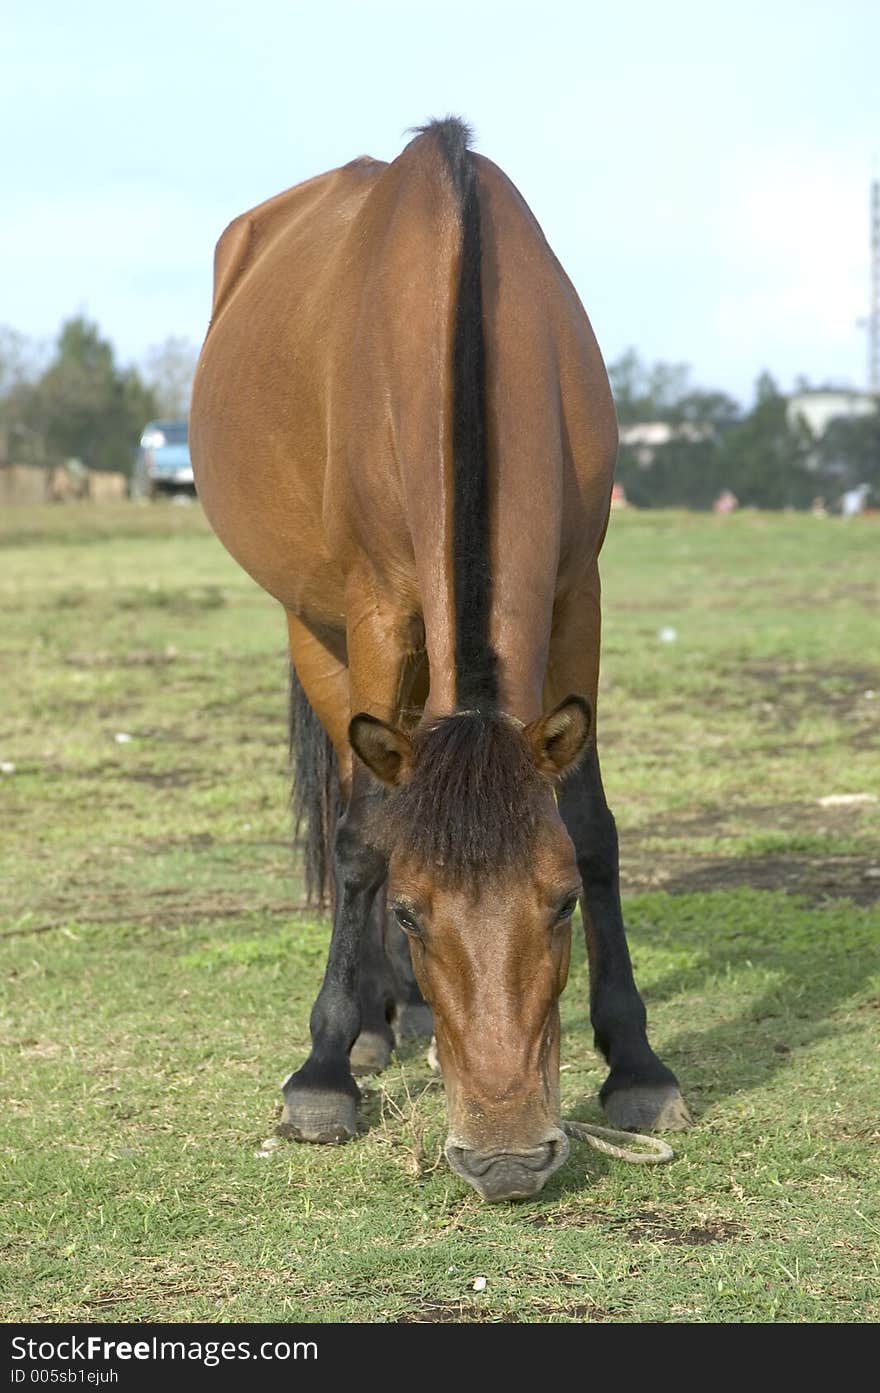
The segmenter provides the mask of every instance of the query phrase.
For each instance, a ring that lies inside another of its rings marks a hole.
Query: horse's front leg
[[[599,1094],[604,1109],[613,1126],[634,1130],[682,1128],[691,1122],[674,1073],[656,1056],[648,1041],[645,1008],[634,979],[620,902],[618,837],[614,820],[605,797],[595,741],[582,762],[564,778],[558,792],[558,808],[573,843],[583,887],[581,903],[590,970],[590,1014],[596,1043],[611,1068]],[[551,705],[572,691],[588,696],[596,720],[601,624],[599,575],[596,566],[571,593],[565,610],[557,617],[547,696]]]
[[[562,782],[558,798],[560,813],[574,845],[583,887],[581,901],[590,969],[590,1013],[596,1042],[611,1070],[600,1091],[601,1104],[613,1125],[627,1129],[678,1129],[689,1125],[690,1117],[674,1074],[655,1054],[648,1041],[645,1008],[634,979],[620,904],[618,839],[615,824],[604,795],[597,752],[594,746],[581,765]]]
[[[359,1091],[351,1071],[372,1072],[388,1063],[395,1036],[388,1021],[392,992],[384,949],[384,883],[387,871],[386,857],[369,842],[369,821],[383,792],[360,762],[353,759],[346,732],[352,712],[367,711],[382,719],[395,721],[408,694],[410,624],[407,610],[378,604],[375,579],[363,569],[351,573],[346,584],[347,625],[345,667],[293,614],[288,614],[291,655],[306,694],[336,752],[345,811],[337,826],[332,856],[336,906],[325,978],[310,1017],[312,1046],[308,1059],[283,1084],[284,1106],[278,1132],[301,1141],[344,1142],[356,1135]]]
[[[361,1096],[352,1074],[349,1055],[362,1026],[361,971],[364,947],[373,905],[387,873],[385,859],[366,840],[365,827],[375,796],[365,771],[355,768],[348,805],[337,827],[334,850],[335,912],[327,966],[322,986],[310,1015],[311,1050],[306,1062],[287,1079],[283,1087],[284,1107],[278,1134],[309,1142],[345,1142],[357,1134],[357,1105]]]

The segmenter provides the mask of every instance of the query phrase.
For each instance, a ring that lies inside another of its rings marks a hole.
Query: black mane
[[[397,852],[420,867],[432,869],[438,879],[451,884],[468,884],[523,864],[532,854],[538,823],[538,800],[535,795],[546,791],[546,784],[533,763],[524,735],[509,718],[493,713],[459,712],[418,730],[413,739],[413,768],[410,780],[387,797],[373,817],[370,839],[388,855]]]

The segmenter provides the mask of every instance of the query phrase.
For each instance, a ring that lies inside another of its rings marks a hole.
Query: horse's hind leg
[[[381,1072],[389,1062],[395,1043],[395,1034],[390,1023],[394,1008],[394,987],[390,966],[386,958],[384,943],[386,911],[384,887],[377,891],[364,932],[361,953],[359,992],[361,1015],[360,1032],[350,1051],[350,1065],[354,1076]]]
[[[433,1019],[431,1010],[425,1001],[417,982],[412,966],[409,944],[405,934],[389,915],[386,919],[385,938],[385,950],[390,968],[393,987],[394,1005],[393,1027],[395,1038],[398,1045],[411,1041],[430,1039],[433,1034]]]
[[[387,911],[384,885],[376,894],[364,935],[361,956],[359,995],[361,1010],[360,1032],[350,1052],[350,1066],[355,1076],[381,1072],[388,1064],[395,1046],[418,1040],[429,1040],[433,1033],[433,1017],[416,980],[412,965],[409,944],[406,936]]]
[[[359,994],[361,1009],[361,1030],[350,1052],[350,1065],[355,1076],[380,1072],[388,1065],[395,1046],[432,1038],[433,1018],[416,980],[412,966],[409,944],[404,933],[387,912],[384,886],[376,894],[363,940]]]

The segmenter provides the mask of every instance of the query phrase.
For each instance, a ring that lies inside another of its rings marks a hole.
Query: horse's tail
[[[446,117],[418,129],[421,135],[438,139],[457,200],[461,232],[461,249],[452,348],[452,442],[454,498],[453,521],[453,574],[454,578],[456,694],[459,708],[494,708],[498,701],[497,656],[490,642],[492,583],[490,552],[490,496],[486,396],[486,364],[482,288],[482,245],[480,205],[476,161],[469,148],[472,132],[458,117]]]
[[[291,768],[293,777],[292,802],[295,838],[302,851],[306,896],[311,903],[323,906],[332,896],[332,849],[336,826],[340,812],[340,789],[337,763],[334,749],[313,709],[291,663],[290,670],[289,731]]]

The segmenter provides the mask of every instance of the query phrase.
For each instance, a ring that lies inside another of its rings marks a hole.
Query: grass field
[[[363,1138],[343,1149],[284,1145],[267,1158],[257,1155],[280,1110],[279,1080],[302,1059],[329,934],[326,922],[304,912],[288,834],[283,624],[278,610],[234,565],[210,534],[197,506],[9,511],[0,524],[0,762],[2,1045],[0,1316],[6,1320],[867,1321],[880,1317],[880,1068],[880,802],[822,806],[828,794],[880,794],[880,521],[778,516],[622,515],[614,518],[605,555],[605,659],[599,725],[608,794],[619,820],[630,940],[657,1047],[679,1075],[698,1120],[669,1167],[631,1168],[578,1146],[537,1202],[488,1208],[444,1166],[442,1092],[417,1052],[369,1082]],[[579,945],[564,1002],[563,1097],[566,1114],[601,1121],[594,1097],[603,1075],[587,1026],[585,957]]]

